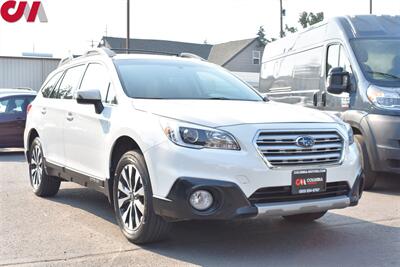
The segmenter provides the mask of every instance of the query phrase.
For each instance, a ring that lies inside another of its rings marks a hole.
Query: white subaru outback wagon
[[[25,133],[25,149],[29,165],[30,181],[35,194],[43,197],[56,195],[62,181],[71,181],[104,193],[113,205],[117,222],[126,238],[135,243],[144,243],[159,240],[167,234],[171,222],[183,220],[225,220],[263,216],[281,216],[292,221],[311,221],[322,217],[328,210],[357,205],[363,189],[363,179],[358,150],[354,143],[351,127],[335,117],[315,110],[272,102],[261,96],[247,84],[220,67],[186,54],[175,56],[149,55],[117,55],[107,49],[95,49],[78,58],[62,61],[58,69],[51,73],[29,108]]]

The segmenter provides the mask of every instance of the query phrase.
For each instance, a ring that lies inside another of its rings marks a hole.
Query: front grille
[[[313,199],[317,199],[348,195],[350,191],[350,189],[347,182],[334,182],[330,183],[327,183],[326,190],[325,192],[314,193],[310,194],[305,194],[291,195],[291,186],[272,187],[262,188],[256,191],[254,194],[250,196],[249,201],[253,204],[274,203],[278,202],[297,201]]]
[[[273,166],[279,167],[284,166],[318,165],[325,164],[331,164],[338,163],[342,157],[343,145],[343,140],[340,134],[335,131],[286,131],[272,132],[262,131],[258,136],[256,141],[257,147],[267,161]],[[298,145],[296,141],[299,137],[312,137],[316,143],[310,147],[302,147]]]

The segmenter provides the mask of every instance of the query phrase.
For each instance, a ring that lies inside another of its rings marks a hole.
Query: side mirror
[[[82,104],[92,104],[95,106],[95,110],[97,114],[100,114],[104,109],[103,102],[102,104],[101,94],[99,90],[95,89],[93,90],[79,90],[76,97],[77,103]]]
[[[349,72],[345,71],[344,71],[342,67],[336,67],[331,69],[328,75],[327,84],[327,91],[332,94],[340,94],[344,92],[350,92],[350,76]]]

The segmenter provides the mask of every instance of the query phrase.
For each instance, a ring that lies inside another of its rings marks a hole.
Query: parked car
[[[335,113],[352,126],[358,146],[361,152],[366,181],[365,188],[371,190],[378,176],[400,174],[400,16],[367,16],[339,17],[319,24],[299,33],[269,44],[265,49],[260,78],[260,92],[269,96],[272,100],[305,106]]]
[[[23,137],[24,133],[27,109],[29,104],[32,102],[36,95],[36,92],[32,91],[28,91],[16,89],[0,89],[0,148],[20,148],[24,147],[24,141]]]
[[[133,55],[116,55],[107,48],[90,51],[76,59],[63,61],[60,67],[52,73],[42,87],[29,112],[25,134],[25,146],[30,172],[30,180],[34,193],[39,196],[53,196],[58,192],[61,181],[72,181],[104,193],[113,205],[117,221],[124,235],[132,242],[145,243],[161,239],[168,231],[169,222],[184,220],[223,220],[264,215],[278,215],[292,221],[311,221],[322,217],[328,210],[357,205],[362,192],[363,178],[357,147],[353,144],[353,135],[350,126],[337,118],[315,110],[267,101],[249,86],[224,69],[186,54],[179,56]]]

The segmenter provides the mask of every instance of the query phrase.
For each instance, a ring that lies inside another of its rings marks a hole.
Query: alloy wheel
[[[145,206],[145,199],[144,188],[142,178],[140,173],[136,167],[132,163],[124,167],[119,177],[117,199],[118,197],[118,205],[121,218],[124,225],[129,231],[134,231],[138,229],[141,225],[143,221],[144,212]]]
[[[31,155],[30,171],[31,177],[32,186],[36,189],[39,187],[42,179],[43,173],[43,158],[42,153],[40,148],[37,144],[33,149]]]

